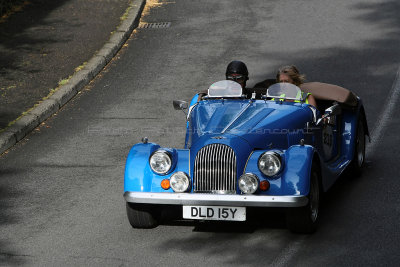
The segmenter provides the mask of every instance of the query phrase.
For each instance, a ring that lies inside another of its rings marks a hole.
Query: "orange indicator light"
[[[169,179],[163,179],[161,182],[161,187],[166,190],[168,190],[170,187],[170,183]]]
[[[267,191],[270,187],[270,183],[266,180],[262,181],[261,180],[259,187],[261,191]]]

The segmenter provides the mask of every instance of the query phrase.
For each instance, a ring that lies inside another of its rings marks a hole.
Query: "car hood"
[[[256,101],[236,100],[208,100],[199,102],[191,111],[189,117],[189,143],[193,145],[199,146],[198,142],[205,143],[210,138],[215,140],[222,139],[228,139],[234,136],[244,139],[253,149],[280,148],[284,148],[288,147],[288,140],[294,140],[292,135],[296,135],[295,139],[301,138],[306,122],[312,120],[312,112],[305,104],[257,100]]]

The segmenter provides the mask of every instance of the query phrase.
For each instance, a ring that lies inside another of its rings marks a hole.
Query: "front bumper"
[[[180,205],[217,206],[258,207],[299,207],[307,205],[309,199],[305,196],[266,196],[244,195],[229,195],[211,194],[189,193],[159,193],[137,192],[127,192],[124,193],[124,197],[127,202],[135,203]]]

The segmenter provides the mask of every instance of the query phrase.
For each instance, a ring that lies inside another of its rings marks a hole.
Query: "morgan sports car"
[[[179,210],[182,219],[199,220],[245,221],[249,209],[263,210],[268,207],[278,207],[286,213],[287,226],[291,231],[299,233],[311,233],[315,231],[318,219],[321,194],[329,189],[344,171],[352,175],[359,175],[364,164],[366,139],[369,135],[365,112],[361,99],[349,90],[335,85],[316,82],[302,84],[300,88],[290,83],[275,83],[268,88],[244,89],[236,82],[226,80],[213,83],[206,93],[195,95],[190,103],[174,100],[174,108],[183,110],[187,116],[185,145],[183,149],[163,147],[144,138],[132,147],[127,157],[124,181],[124,195],[129,223],[135,228],[154,228],[160,223],[161,213],[169,209]],[[317,101],[317,108],[306,103],[307,93],[311,93]]]

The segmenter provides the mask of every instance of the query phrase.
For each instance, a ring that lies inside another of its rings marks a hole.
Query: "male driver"
[[[248,76],[249,75],[247,67],[244,62],[238,61],[233,61],[228,64],[226,71],[226,79],[234,81],[238,83],[242,86],[243,90],[245,90],[246,85],[246,81],[249,79]]]
[[[247,67],[244,62],[238,61],[233,61],[228,64],[226,71],[226,80],[231,80],[236,82],[240,84],[242,87],[244,94],[246,91],[246,82],[249,78],[248,77],[248,71]],[[198,94],[198,101],[209,92],[203,91]]]

